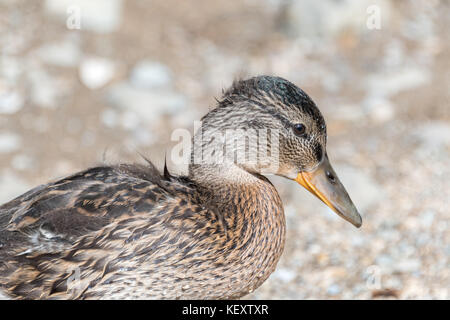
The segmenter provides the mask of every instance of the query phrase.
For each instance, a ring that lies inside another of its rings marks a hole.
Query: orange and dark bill
[[[328,156],[325,156],[324,158],[317,168],[309,172],[300,172],[295,180],[304,187],[316,196],[341,217],[348,221],[358,228],[362,225],[362,219],[344,187],[338,178],[328,160]]]

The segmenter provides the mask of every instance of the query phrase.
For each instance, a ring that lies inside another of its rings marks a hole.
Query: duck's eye
[[[305,134],[306,128],[304,124],[296,124],[293,126],[293,130],[294,132],[297,136],[301,136]]]

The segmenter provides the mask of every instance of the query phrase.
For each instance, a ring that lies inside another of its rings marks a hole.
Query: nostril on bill
[[[331,183],[335,183],[336,182],[336,178],[335,177],[330,171],[326,171],[326,175],[328,179],[329,179]]]

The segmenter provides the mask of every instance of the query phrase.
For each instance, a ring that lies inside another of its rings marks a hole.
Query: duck
[[[317,197],[338,215],[358,228],[363,224],[361,217],[330,163],[326,150],[327,134],[325,120],[315,103],[303,90],[284,78],[264,75],[234,81],[210,111],[201,120],[201,125],[192,138],[188,157],[188,169],[185,175],[170,174],[166,164],[160,172],[150,160],[145,163],[127,163],[96,166],[37,187],[0,206],[0,292],[6,299],[238,299],[257,289],[274,271],[283,251],[286,235],[286,222],[281,197],[267,176],[276,175],[296,182]]]

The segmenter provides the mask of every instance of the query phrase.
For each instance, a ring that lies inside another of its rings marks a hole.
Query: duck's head
[[[202,138],[200,143],[194,141],[194,150],[202,150],[202,160],[207,153],[214,159],[211,163],[218,160],[218,152],[226,156],[219,161],[231,162],[247,172],[261,174],[274,174],[294,180],[316,196],[340,216],[357,227],[361,227],[362,219],[331,165],[326,150],[326,125],[324,119],[316,105],[304,91],[285,79],[271,76],[259,76],[246,80],[236,81],[231,88],[224,92],[223,98],[219,100],[218,107],[210,111],[202,120]],[[191,165],[190,171],[195,169],[199,165]],[[194,151],[192,155],[195,164]],[[227,167],[223,165],[220,170]]]

